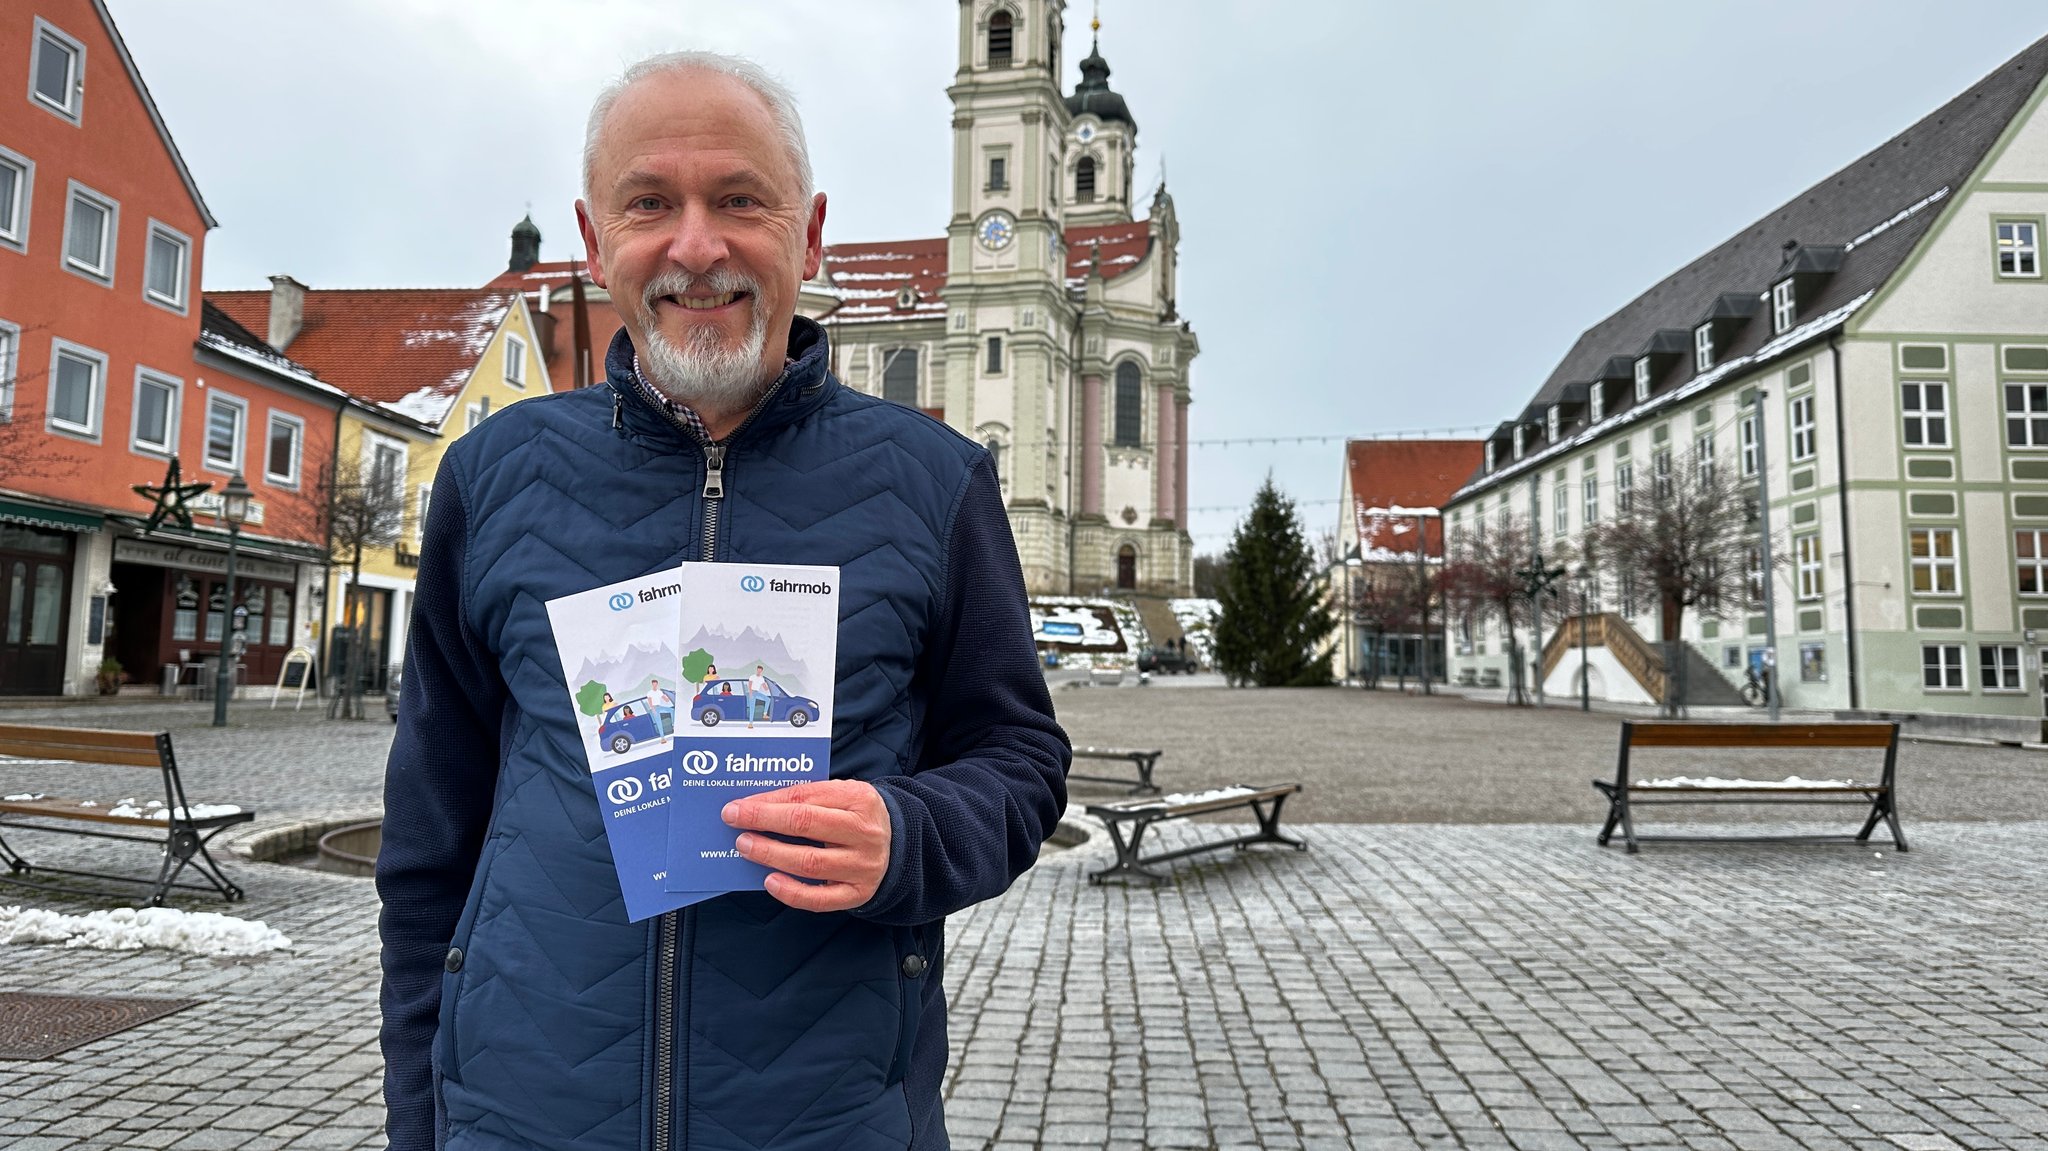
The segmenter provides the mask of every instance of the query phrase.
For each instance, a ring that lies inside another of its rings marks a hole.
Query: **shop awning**
[[[0,499],[0,521],[21,523],[39,527],[78,532],[94,532],[101,529],[104,522],[101,516],[81,512],[24,504]]]

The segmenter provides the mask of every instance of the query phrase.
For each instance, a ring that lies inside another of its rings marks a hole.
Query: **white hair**
[[[807,207],[813,195],[813,174],[804,133],[793,93],[787,86],[751,60],[738,56],[705,51],[679,51],[652,55],[633,64],[598,94],[588,117],[583,155],[583,186],[585,202],[592,202],[592,179],[599,139],[608,116],[619,98],[639,82],[650,77],[685,71],[708,72],[737,79],[764,100],[777,126],[800,183],[800,203]]]

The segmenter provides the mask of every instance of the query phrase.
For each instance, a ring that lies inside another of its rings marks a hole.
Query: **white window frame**
[[[119,202],[73,179],[69,183],[62,241],[62,263],[67,270],[96,284],[111,287],[115,276],[119,229]],[[102,233],[102,250],[103,266],[96,268],[79,261],[71,252],[72,223],[76,208],[81,198],[91,201],[105,212]]]
[[[433,487],[432,483],[422,483],[417,487],[415,524],[413,535],[415,543],[422,542],[429,512]]]
[[[2017,644],[1979,644],[1980,689],[1987,694],[2015,694],[2025,691],[2020,649]]]
[[[1814,395],[1810,392],[1791,399],[1789,406],[1790,415],[1789,420],[1790,455],[1793,462],[1802,462],[1814,459],[1816,452],[1815,417]]]
[[[397,486],[398,523],[377,526],[385,544],[395,541],[402,527],[407,477],[409,473],[409,444],[403,439],[367,432],[363,435],[359,456],[360,473],[366,483],[374,479],[377,473],[375,463],[379,446],[394,449],[396,457],[394,481]]]
[[[2048,381],[2004,381],[2007,448],[2016,449],[2048,449]],[[2015,429],[2020,435],[2015,438]]]
[[[1703,484],[1711,484],[1714,478],[1716,466],[1716,448],[1713,430],[1709,428],[1696,434],[1694,452],[1694,459],[1696,474]]]
[[[1605,411],[1604,394],[1606,386],[1605,382],[1595,382],[1591,388],[1590,399],[1590,410],[1592,422],[1597,423],[1605,419]]]
[[[1807,533],[1794,537],[1797,599],[1801,602],[1817,602],[1822,600],[1824,595],[1824,564],[1825,558],[1818,533]]]
[[[1740,475],[1744,477],[1753,477],[1758,474],[1759,462],[1757,434],[1758,430],[1758,417],[1752,412],[1740,418],[1738,422],[1738,447]]]
[[[242,462],[246,454],[249,408],[248,400],[217,390],[210,390],[207,395],[204,422],[202,426],[201,459],[203,469],[223,475],[243,474]],[[232,460],[224,467],[212,454],[212,416],[217,405],[237,412]]]
[[[1764,581],[1765,577],[1761,547],[1753,545],[1746,548],[1745,555],[1745,581],[1746,603],[1752,607],[1761,605],[1764,600]]]
[[[1957,597],[1961,595],[1959,546],[1958,529],[1951,527],[1911,527],[1909,531],[1910,591],[1916,596]],[[1944,539],[1947,545],[1945,554],[1939,545]],[[1925,553],[1919,548],[1924,537]]]
[[[1963,658],[1964,645],[1959,643],[1922,644],[1923,692],[1967,692]],[[1929,682],[1930,676],[1942,682]]]
[[[35,20],[28,71],[28,101],[75,126],[82,122],[83,101],[82,97],[87,58],[85,44],[38,16]],[[36,87],[40,54],[45,38],[70,54],[71,62],[67,96],[63,104],[53,104]]]
[[[1784,279],[1773,285],[1771,293],[1773,334],[1783,334],[1795,325],[1797,313],[1797,302],[1794,282],[1790,279]]]
[[[1559,440],[1562,427],[1560,405],[1553,403],[1548,408],[1546,415],[1546,432],[1548,440],[1554,443]]]
[[[181,315],[189,314],[190,288],[193,244],[190,237],[181,231],[150,217],[144,253],[143,297],[150,303]],[[157,265],[156,248],[158,239],[167,240],[177,251],[178,264],[175,297],[166,297],[151,287]]]
[[[1651,384],[1650,362],[1648,356],[1636,358],[1633,366],[1635,403],[1645,403],[1650,398]]]
[[[1929,380],[1912,380],[1900,382],[1900,400],[1902,416],[1902,445],[1906,448],[1946,449],[1950,447],[1947,396],[1948,386],[1945,381]]]
[[[2016,219],[1995,220],[1996,251],[1995,256],[1996,274],[2001,278],[2040,278],[2039,227],[2036,221]],[[2009,272],[2005,270],[2005,256],[2012,253],[2014,270]],[[2023,229],[2027,236],[2023,241],[2020,235]]]
[[[2048,597],[2048,529],[2021,528],[2014,531],[2015,585],[2016,594],[2023,598]],[[2028,542],[2032,555],[2021,554],[2020,543],[2023,539]],[[2031,571],[2033,590],[2026,590],[2024,586]]]
[[[1570,507],[1568,478],[1560,468],[1560,473],[1553,481],[1553,535],[1559,537],[1567,535],[1570,530]]]
[[[1492,472],[1496,466],[1496,444],[1490,440],[1484,444],[1484,468],[1486,472]]]
[[[508,333],[505,338],[503,357],[503,372],[505,384],[517,388],[524,389],[526,376],[525,371],[526,343],[518,337]]]
[[[299,487],[305,438],[305,421],[300,417],[271,409],[266,422],[266,434],[263,447],[265,481],[273,486],[294,489]],[[274,472],[271,467],[272,444],[279,424],[293,428],[289,468],[285,473]]]
[[[110,358],[104,352],[58,338],[53,338],[48,380],[45,427],[51,432],[96,443],[100,441]],[[83,426],[59,419],[56,414],[56,392],[61,380],[58,362],[60,357],[67,356],[90,363],[95,369],[90,390],[88,420]]]
[[[1614,484],[1616,492],[1616,500],[1617,514],[1630,514],[1633,510],[1633,461],[1623,460],[1616,463]]]
[[[1513,455],[1516,460],[1522,459],[1525,453],[1525,427],[1519,424],[1513,430]]]
[[[1701,324],[1694,330],[1695,354],[1695,367],[1696,373],[1709,371],[1712,367],[1714,359],[1713,331],[1711,324]]]
[[[138,365],[135,373],[131,414],[131,430],[130,449],[136,453],[157,458],[164,458],[176,454],[179,441],[183,381],[179,377]],[[142,440],[140,424],[143,407],[141,402],[145,387],[160,387],[168,393],[165,415],[164,439],[160,443]]]
[[[0,205],[0,215],[11,216],[14,224],[9,228],[0,229],[0,248],[26,253],[32,216],[35,165],[34,160],[0,145],[0,164],[14,170],[17,178],[16,189],[11,203]]]
[[[20,361],[21,329],[19,325],[5,320],[0,320],[0,423],[12,422],[14,402],[18,381],[18,368]]]
[[[1653,491],[1656,499],[1662,501],[1670,499],[1674,489],[1673,459],[1671,449],[1667,446],[1652,452],[1652,467]]]
[[[1599,520],[1599,486],[1597,473],[1588,469],[1582,475],[1582,512],[1584,525],[1589,528]]]

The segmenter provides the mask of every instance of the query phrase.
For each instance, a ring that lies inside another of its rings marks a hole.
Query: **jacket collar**
[[[829,372],[829,338],[820,324],[803,316],[795,316],[790,327],[787,356],[790,360],[777,380],[775,390],[768,402],[730,442],[747,443],[793,424],[819,408],[839,385]],[[621,327],[612,340],[606,356],[607,386],[612,390],[619,423],[630,434],[679,439],[696,445],[697,441],[683,432],[641,392],[635,372],[635,349],[627,331]]]

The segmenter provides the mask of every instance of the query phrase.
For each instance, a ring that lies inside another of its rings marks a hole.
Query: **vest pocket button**
[[[451,947],[444,960],[444,966],[447,972],[456,973],[461,971],[464,963],[464,952],[458,947]]]
[[[905,977],[913,979],[920,977],[928,967],[927,962],[921,955],[913,954],[906,957],[901,964],[901,972]]]

